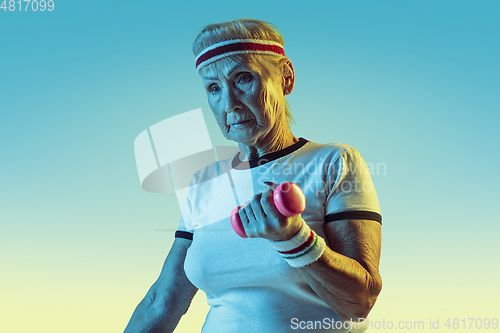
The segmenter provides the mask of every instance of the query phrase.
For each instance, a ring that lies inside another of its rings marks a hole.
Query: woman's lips
[[[241,120],[237,122],[232,124],[232,126],[239,126],[244,124],[250,121],[252,119],[247,119],[245,120]]]

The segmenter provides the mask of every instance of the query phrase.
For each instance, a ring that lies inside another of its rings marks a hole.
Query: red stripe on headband
[[[282,47],[275,45],[271,45],[254,43],[242,42],[238,42],[240,43],[235,43],[221,46],[207,52],[198,58],[196,62],[196,69],[202,63],[214,57],[227,53],[238,51],[267,51],[282,55],[285,55],[284,49]]]

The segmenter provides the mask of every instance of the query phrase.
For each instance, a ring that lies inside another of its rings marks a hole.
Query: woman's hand
[[[255,195],[251,201],[246,203],[240,208],[239,213],[243,226],[248,237],[251,238],[259,237],[275,241],[284,241],[293,237],[301,228],[303,221],[300,214],[287,218],[280,213],[274,204],[273,195],[274,185],[273,188],[259,194]]]

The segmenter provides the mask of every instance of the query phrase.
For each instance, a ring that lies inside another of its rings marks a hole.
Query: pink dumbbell
[[[305,208],[306,204],[305,196],[299,186],[291,182],[278,185],[274,191],[273,199],[276,207],[281,214],[286,217],[294,216],[303,212]],[[230,217],[230,221],[233,229],[240,237],[247,238],[247,236],[243,227],[238,211],[243,206],[238,206],[232,210]]]

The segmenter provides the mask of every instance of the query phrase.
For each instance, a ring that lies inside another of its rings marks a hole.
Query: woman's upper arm
[[[192,241],[184,238],[176,238],[171,248],[163,265],[160,275],[157,280],[153,285],[150,291],[153,297],[151,301],[155,303],[155,307],[163,308],[168,311],[170,315],[176,314],[180,318],[186,311],[197,290],[197,288],[187,279],[184,269],[184,263],[188,249]]]
[[[324,227],[329,246],[332,250],[357,261],[373,277],[373,292],[377,294],[380,292],[382,282],[379,272],[379,265],[381,250],[381,223],[371,220],[351,219],[349,220],[340,220],[325,224]]]

